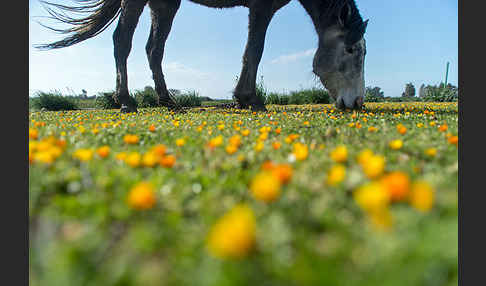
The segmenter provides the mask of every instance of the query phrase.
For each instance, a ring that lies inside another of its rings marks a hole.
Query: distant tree
[[[405,88],[405,92],[403,93],[402,94],[403,97],[414,97],[416,92],[415,93],[415,88],[413,84],[411,83],[407,83]]]
[[[181,91],[177,89],[168,89],[169,92],[174,96],[176,96],[181,95]]]
[[[384,101],[385,97],[384,98],[384,93],[381,89],[380,87],[374,87],[368,86],[370,87],[366,87],[365,94],[365,102],[375,102]]]
[[[419,96],[420,98],[424,98],[425,97],[426,87],[425,89],[425,84],[422,84],[420,87],[419,92]]]
[[[82,98],[86,99],[87,97],[87,91],[84,89],[82,89]]]

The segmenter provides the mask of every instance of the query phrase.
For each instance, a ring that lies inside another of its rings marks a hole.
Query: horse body
[[[63,10],[90,13],[87,17],[79,19],[71,18],[47,8],[52,17],[74,27],[64,30],[55,30],[64,33],[72,33],[69,37],[57,42],[39,46],[42,49],[49,49],[67,47],[95,36],[101,32],[119,16],[119,20],[113,36],[116,71],[116,85],[115,100],[122,105],[122,112],[136,112],[136,107],[130,105],[127,72],[127,59],[131,49],[133,33],[144,8],[148,3],[151,10],[151,30],[146,47],[146,51],[160,105],[175,107],[167,89],[161,64],[163,59],[165,43],[170,32],[173,20],[180,6],[181,0],[75,0],[83,4],[77,7],[73,7],[40,1],[46,4]],[[363,73],[365,46],[363,36],[367,21],[363,22],[353,0],[298,0],[311,17],[319,37],[319,44],[313,63],[313,70],[334,97],[339,108],[362,108],[364,94],[364,78]],[[267,28],[273,16],[280,9],[292,0],[188,0],[211,8],[227,8],[241,6],[249,8],[249,33],[243,59],[242,69],[234,93],[240,108],[251,108],[255,110],[265,110],[265,105],[256,94],[255,86],[258,66],[262,56]]]

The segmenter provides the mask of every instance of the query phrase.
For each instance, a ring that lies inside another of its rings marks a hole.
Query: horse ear
[[[368,20],[364,21],[363,26],[363,34],[365,32],[369,21],[369,19],[366,19]]]
[[[345,23],[347,23],[351,16],[352,9],[349,3],[347,2],[346,2],[341,9],[338,17],[338,22],[340,26],[344,27],[345,25]]]

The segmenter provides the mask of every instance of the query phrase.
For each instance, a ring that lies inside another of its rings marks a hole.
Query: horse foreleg
[[[247,108],[251,106],[253,110],[266,110],[263,100],[256,95],[256,79],[258,66],[262,56],[266,32],[269,24],[274,13],[272,9],[271,1],[267,2],[259,2],[261,6],[250,7],[249,20],[249,27],[248,38],[243,58],[243,64],[240,76],[234,92],[234,95],[241,109],[242,108]]]
[[[169,95],[161,65],[165,47],[165,43],[170,32],[173,20],[179,7],[181,2],[180,0],[170,1],[157,1],[151,0],[149,4],[151,11],[152,24],[149,39],[146,45],[146,51],[150,67],[155,85],[155,89],[158,95],[158,103],[170,107],[174,107],[175,104]]]
[[[114,50],[114,54],[117,72],[116,79],[116,91],[114,97],[115,101],[121,104],[121,112],[135,112],[137,111],[136,107],[130,101],[128,88],[127,67],[127,59],[131,49],[132,43],[132,38],[140,16],[147,1],[148,0],[122,0],[121,7],[121,12],[118,24],[113,34]]]

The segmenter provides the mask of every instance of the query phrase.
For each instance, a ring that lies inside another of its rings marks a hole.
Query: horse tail
[[[215,8],[227,8],[239,6],[247,6],[247,4],[248,0],[189,0],[192,2],[205,6]]]
[[[47,2],[42,0],[41,3],[46,5],[44,7],[51,16],[50,18],[70,25],[73,27],[66,29],[58,29],[46,26],[40,23],[39,24],[54,31],[64,34],[71,34],[71,35],[59,41],[47,44],[37,45],[36,48],[45,50],[61,48],[71,46],[93,37],[105,30],[118,16],[121,10],[121,0],[72,0],[79,3],[79,6],[69,6]],[[78,13],[84,13],[89,14],[85,17],[81,18],[72,18],[61,11]],[[55,7],[60,10],[59,12],[56,11],[49,6]]]

